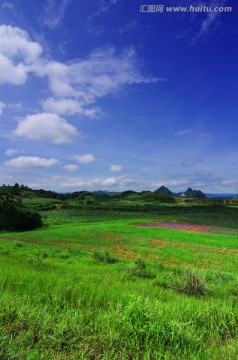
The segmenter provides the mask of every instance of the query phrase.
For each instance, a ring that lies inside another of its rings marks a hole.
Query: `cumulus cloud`
[[[82,164],[88,164],[92,163],[96,161],[96,157],[95,159],[94,155],[90,154],[87,154],[83,155],[75,155],[73,158],[73,159]]]
[[[59,164],[59,160],[52,158],[49,159],[36,157],[26,156],[21,156],[17,158],[15,158],[5,162],[4,165],[11,167],[18,168],[48,168],[53,166]]]
[[[79,170],[79,166],[75,165],[66,165],[62,167],[63,169],[67,171],[72,172]]]
[[[4,84],[9,83],[15,85],[20,85],[24,83],[26,81],[27,77],[27,71],[25,66],[21,63],[14,65],[11,60],[10,60],[4,55],[0,53],[0,84]]]
[[[100,109],[96,107],[86,108],[77,100],[70,98],[64,98],[56,99],[51,97],[42,102],[45,111],[53,112],[58,114],[61,115],[72,115],[79,114],[92,118],[96,117],[97,115],[100,111]]]
[[[67,121],[56,114],[50,113],[41,113],[33,115],[28,115],[24,120],[20,121],[17,128],[14,132],[15,135],[25,137],[29,139],[36,140],[47,140],[52,142],[56,144],[71,143],[75,141],[79,138],[79,134],[76,128],[67,122]]]
[[[31,65],[40,57],[42,53],[42,49],[40,45],[36,42],[31,41],[27,32],[19,28],[8,25],[0,25],[0,84],[8,83],[16,85],[21,85],[26,81],[28,72],[31,71]]]
[[[123,167],[119,165],[114,165],[116,164],[110,166],[110,170],[114,172],[119,172],[123,171]]]
[[[37,42],[33,42],[30,40],[27,32],[17,27],[13,27],[9,25],[0,25],[0,52],[9,58],[13,59],[17,57],[28,63],[32,63],[35,60],[40,56],[42,52],[42,48]]]
[[[0,101],[0,116],[2,114],[3,110],[6,106],[5,103],[4,103]]]

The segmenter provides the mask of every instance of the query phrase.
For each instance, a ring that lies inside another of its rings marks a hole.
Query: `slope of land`
[[[0,359],[140,359],[235,359],[237,355],[238,300],[237,281],[238,259],[238,211],[236,201],[224,203],[225,199],[220,200],[206,199],[187,199],[164,196],[158,194],[129,192],[124,194],[110,196],[82,192],[66,195],[43,191],[39,192],[21,188],[13,197],[23,202],[28,209],[39,211],[43,219],[43,227],[32,231],[22,232],[0,232],[0,323],[1,327],[0,342]],[[158,222],[164,227],[134,226],[141,223],[151,224]],[[176,228],[176,224],[186,224],[185,228]]]

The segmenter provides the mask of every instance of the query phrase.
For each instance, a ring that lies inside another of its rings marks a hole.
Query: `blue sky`
[[[69,191],[108,189],[118,191],[127,190],[154,190],[163,184],[174,191],[185,190],[190,187],[213,193],[238,192],[238,143],[237,139],[238,101],[238,47],[237,6],[234,0],[213,0],[205,3],[212,6],[231,6],[233,11],[226,13],[189,12],[185,13],[153,12],[140,12],[141,5],[186,6],[199,6],[201,1],[177,0],[81,0],[43,0],[39,2],[32,0],[7,0],[0,3],[0,177],[0,183],[11,184],[16,182],[35,188],[42,188],[64,192]]]

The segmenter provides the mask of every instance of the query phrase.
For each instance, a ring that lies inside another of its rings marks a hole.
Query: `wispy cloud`
[[[183,166],[187,167],[191,167],[204,162],[204,160],[202,159],[191,159],[187,160],[183,162],[182,163]]]
[[[64,165],[62,168],[67,171],[70,172],[74,172],[79,170],[79,166],[71,164],[67,165]]]
[[[213,138],[213,135],[209,133],[199,133],[197,136],[198,139],[201,140],[208,140]]]
[[[90,16],[90,18],[94,18],[99,16],[104,13],[108,12],[112,7],[118,3],[118,0],[100,0],[99,2],[99,6],[95,13],[94,14]]]
[[[211,33],[221,25],[218,20],[221,14],[222,13],[216,12],[208,12],[205,17],[205,18],[200,25],[200,29],[199,29],[198,33],[196,33],[192,40],[192,44],[195,45],[199,39],[205,38],[207,36]],[[206,5],[207,6],[212,7],[212,8],[217,6],[222,7],[226,2],[226,0],[219,0],[221,1],[214,0],[216,1],[211,1],[211,3]]]
[[[86,23],[86,27],[87,31],[90,35],[97,36],[103,33],[104,31],[104,27],[100,25],[99,25],[97,20],[103,16],[107,16],[112,13],[114,6],[120,2],[117,0],[101,0],[97,3],[99,4],[95,12],[94,12],[89,16],[88,17]]]
[[[2,4],[1,8],[4,9],[10,9],[12,12],[14,9],[14,4],[8,1],[6,1]]]
[[[10,156],[14,154],[19,152],[19,150],[13,149],[8,149],[5,151],[5,155]]]
[[[67,63],[62,63],[44,60],[36,62],[33,70],[37,76],[46,76],[49,80],[49,86],[54,97],[50,97],[42,102],[44,110],[49,112],[54,112],[60,115],[72,115],[77,114],[91,118],[96,117],[101,113],[101,109],[93,104],[99,99],[106,96],[113,95],[118,93],[130,85],[144,83],[151,83],[164,80],[158,78],[146,76],[141,73],[138,67],[138,63],[135,52],[133,48],[128,48],[121,52],[117,52],[113,47],[96,49],[85,59],[77,59]]]
[[[133,21],[131,22],[130,22],[124,25],[125,26],[120,26],[118,30],[118,33],[121,35],[125,35],[123,34],[127,33],[131,31],[134,31],[137,27],[137,21]]]
[[[176,136],[183,136],[187,135],[191,133],[191,129],[185,129],[178,131],[173,134]]]
[[[145,76],[138,70],[136,55],[133,48],[128,48],[119,53],[112,47],[107,48],[101,48],[92,52],[86,60],[77,59],[65,64],[53,61],[37,63],[34,68],[35,72],[38,76],[47,76],[49,79],[49,84],[54,96],[61,98],[68,97],[72,97],[76,98],[84,105],[88,105],[94,102],[98,98],[112,94],[117,92],[127,85],[156,82],[162,80],[154,77]]]
[[[65,12],[71,1],[72,0],[63,0],[59,1],[51,0],[47,0],[45,6],[45,14],[43,20],[44,24],[51,29],[53,29],[57,27],[61,24],[65,14]]]

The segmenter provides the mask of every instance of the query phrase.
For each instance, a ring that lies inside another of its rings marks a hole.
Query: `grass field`
[[[212,211],[159,211],[151,213],[127,211],[105,211],[89,209],[61,209],[43,212],[45,227],[26,232],[0,232],[0,327],[0,359],[28,360],[33,359],[136,359],[140,360],[159,359],[175,360],[180,359],[238,359],[238,281],[237,277],[238,263],[238,219],[236,211],[228,208]],[[163,228],[137,226],[138,223],[154,221],[180,221],[206,225],[212,227],[212,232],[194,232]]]

